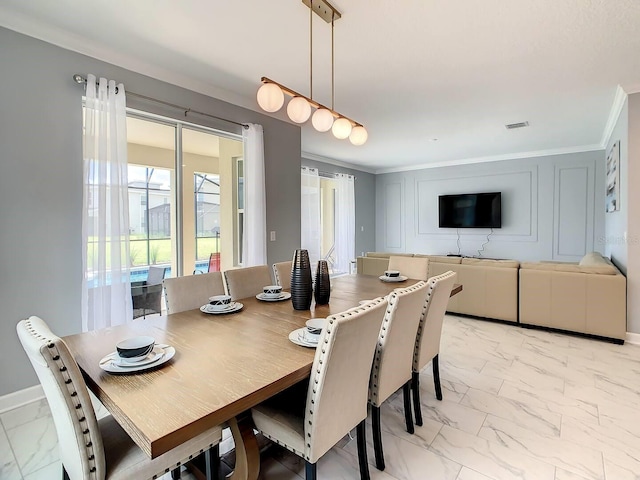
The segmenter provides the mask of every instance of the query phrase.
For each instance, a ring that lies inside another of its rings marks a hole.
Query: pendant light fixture
[[[334,136],[339,139],[349,138],[353,145],[363,145],[369,136],[363,125],[338,112],[334,109],[335,87],[334,48],[334,22],[342,16],[327,0],[301,0],[310,10],[310,96],[307,97],[266,77],[261,78],[263,84],[257,91],[257,102],[262,109],[271,113],[278,111],[284,104],[284,94],[292,98],[287,105],[287,114],[293,122],[301,124],[306,122],[310,116],[313,127],[320,132],[331,130]],[[313,17],[314,13],[331,25],[332,96],[331,101],[331,109],[313,100]]]

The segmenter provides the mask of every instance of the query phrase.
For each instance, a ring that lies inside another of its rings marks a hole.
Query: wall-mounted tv
[[[489,193],[457,194],[458,195],[439,195],[439,228],[501,228],[501,192],[491,192]]]

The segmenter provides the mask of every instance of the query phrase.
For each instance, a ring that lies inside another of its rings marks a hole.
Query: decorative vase
[[[310,308],[313,295],[311,268],[308,251],[304,249],[297,249],[294,253],[292,261],[291,282],[291,287],[290,289],[293,307],[296,310],[307,310]]]
[[[323,260],[318,261],[315,279],[315,285],[314,294],[316,305],[324,305],[329,303],[330,293],[330,282],[329,271],[327,261]]]

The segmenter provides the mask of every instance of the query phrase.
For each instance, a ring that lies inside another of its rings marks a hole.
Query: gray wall
[[[604,246],[601,241],[604,231],[604,151],[596,151],[498,162],[437,168],[376,175],[376,249],[381,251],[438,254],[458,254],[456,230],[438,228],[438,195],[498,191],[502,192],[502,229],[495,229],[481,255],[488,258],[511,258],[521,260],[546,260],[577,261],[586,253],[593,250],[602,251]],[[478,256],[490,229],[460,229],[460,255]]]
[[[620,187],[619,210],[605,214],[605,234],[602,240],[605,247],[605,255],[609,256],[616,265],[625,273],[627,272],[627,243],[625,237],[627,230],[627,218],[629,210],[628,197],[628,178],[629,166],[628,155],[629,145],[628,141],[629,137],[628,131],[629,127],[629,103],[627,98],[605,150],[605,160],[613,145],[616,141],[620,141],[620,162],[619,166],[620,172]]]
[[[258,113],[202,95],[0,28],[0,64],[2,68],[0,95],[0,270],[1,277],[0,358],[0,396],[36,384],[37,379],[16,337],[15,326],[20,319],[33,315],[42,316],[57,334],[65,335],[81,331],[80,310],[81,286],[82,131],[81,98],[84,90],[70,79],[74,73],[92,73],[122,82],[128,90],[239,122],[261,123],[264,129],[267,201],[267,231],[277,230],[277,242],[268,242],[268,257],[270,262],[286,258],[300,244],[300,128]],[[164,110],[153,104],[141,105],[130,98],[129,104],[151,112],[184,118],[181,112]],[[192,117],[191,121],[229,130],[229,124],[207,122],[202,118]]]
[[[350,174],[356,177],[354,184],[355,196],[355,218],[356,224],[355,255],[357,256],[364,252],[375,250],[375,224],[376,220],[375,209],[375,181],[376,175],[358,170],[335,165],[305,158],[302,158],[302,165],[310,167],[314,167],[321,171],[329,173],[343,173]]]

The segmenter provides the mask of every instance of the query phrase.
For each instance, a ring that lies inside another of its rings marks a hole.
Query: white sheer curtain
[[[82,331],[94,330],[124,323],[133,319],[129,262],[129,225],[127,159],[126,105],[124,86],[101,77],[97,86],[95,76],[90,74],[87,78],[83,146],[83,221],[82,225],[83,247]]]
[[[308,250],[311,264],[315,265],[318,260],[321,259],[321,238],[320,231],[321,225],[320,180],[318,170],[314,168],[302,167],[301,170],[301,248]]]
[[[243,128],[244,166],[244,195],[245,199],[244,212],[243,248],[242,263],[244,267],[267,264],[266,231],[266,206],[263,129],[261,125],[249,123],[248,128]]]
[[[346,174],[336,174],[335,178],[336,182],[336,192],[335,223],[336,227],[335,236],[335,253],[336,259],[334,269],[336,273],[350,273],[350,263],[355,257],[355,203],[354,176]]]

